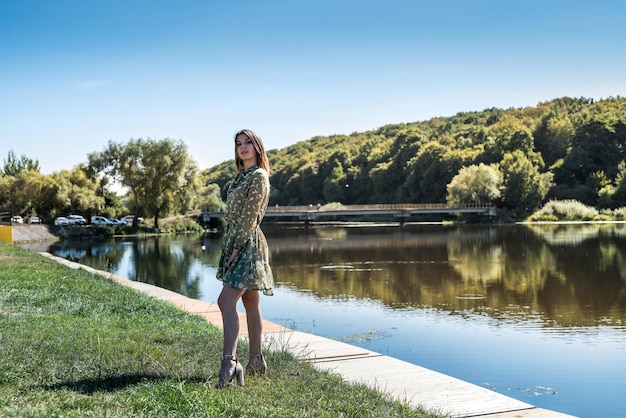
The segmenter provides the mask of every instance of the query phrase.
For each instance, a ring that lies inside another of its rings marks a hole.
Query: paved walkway
[[[339,374],[347,381],[365,384],[393,397],[407,402],[412,406],[456,417],[508,418],[543,418],[572,417],[569,415],[542,409],[473,384],[406,362],[365,349],[311,334],[291,330],[268,321],[264,321],[264,337],[266,346],[286,347],[294,355],[311,362],[319,369],[331,371]],[[101,271],[46,253],[41,253],[72,268],[81,268],[110,279],[122,285],[131,287],[152,296],[166,301],[190,313],[202,316],[209,322],[221,328],[222,324],[221,312],[216,304],[192,299],[179,294],[150,284],[133,281]],[[243,337],[247,336],[245,313],[240,313],[240,332]]]

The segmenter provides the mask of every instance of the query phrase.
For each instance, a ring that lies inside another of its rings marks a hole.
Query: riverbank
[[[368,416],[429,417],[442,416],[415,409],[366,386],[345,382],[338,375],[318,370],[310,363],[296,358],[283,346],[275,345],[268,354],[269,370],[266,376],[248,378],[245,386],[215,390],[222,342],[221,330],[202,318],[179,309],[171,304],[80,268],[72,268],[18,247],[0,243],[0,310],[3,326],[0,332],[0,416],[178,416],[191,417],[218,416],[331,417],[340,416],[355,417]],[[246,342],[242,341],[238,352],[247,353]]]
[[[423,407],[429,410],[445,412],[452,416],[489,416],[495,414],[499,416],[548,417],[565,416],[551,411],[542,410],[483,388],[371,351],[306,333],[297,332],[266,322],[266,342],[267,346],[306,362],[318,369],[340,374],[342,380],[363,384],[382,392],[384,397],[389,396],[418,410]],[[170,291],[145,283],[132,281],[62,259],[54,257],[55,260],[75,270],[81,270],[110,279],[127,287],[131,287],[158,299],[165,300],[186,311],[200,316],[215,325],[221,325],[221,317],[215,304],[191,299]],[[242,313],[241,323],[245,334],[245,317]],[[245,353],[245,348],[238,352]],[[327,396],[333,396],[331,391]]]
[[[291,330],[264,320],[264,345],[271,350],[278,346],[288,351],[294,358],[307,361],[317,369],[340,375],[343,380],[359,385],[363,384],[418,410],[436,411],[449,417],[518,418],[571,418],[570,415],[535,407],[531,405],[452,377],[362,348],[310,334]],[[50,255],[46,255],[70,267],[84,269],[112,280],[124,286],[132,287],[156,298],[167,301],[183,310],[205,318],[209,322],[221,328],[222,321],[219,309],[215,304],[189,298],[174,292],[145,283],[133,281]],[[242,338],[247,334],[245,313],[239,312]]]
[[[41,224],[23,224],[16,223],[11,224],[12,232],[12,241],[15,245],[40,242],[52,242],[64,239],[93,239],[97,237],[102,237],[105,230],[108,234],[111,231],[106,231],[103,227],[81,226],[65,226]]]
[[[19,244],[20,243],[26,243],[48,241],[55,241],[59,239],[58,230],[60,227],[52,225],[36,224],[11,224],[13,243]]]

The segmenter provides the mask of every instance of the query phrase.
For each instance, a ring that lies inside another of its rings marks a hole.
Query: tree
[[[520,150],[530,156],[534,151],[534,139],[531,130],[523,124],[515,117],[509,115],[502,117],[500,121],[489,128],[488,139],[482,161],[489,163],[495,163],[501,160],[506,152],[511,152],[515,150]]]
[[[398,171],[397,166],[395,166],[390,162],[382,162],[377,164],[370,170],[368,174],[371,179],[373,192],[369,203],[379,202],[383,203],[395,202],[397,191],[402,184]]]
[[[455,204],[478,203],[488,203],[500,197],[500,178],[497,170],[490,166],[482,163],[478,165],[473,165],[461,168],[458,173],[447,186],[447,199],[449,203]]]
[[[405,187],[408,191],[408,198],[409,202],[423,202],[427,203],[442,202],[446,201],[446,186],[452,179],[454,175],[464,164],[464,162],[473,161],[476,157],[476,152],[472,149],[462,150],[454,150],[437,142],[432,141],[422,147],[416,156],[407,165],[407,175]]]
[[[66,214],[75,213],[83,215],[88,218],[92,215],[99,215],[103,214],[110,217],[116,215],[115,206],[121,205],[120,199],[112,200],[111,196],[107,199],[105,191],[105,187],[97,176],[82,163],[71,170],[63,170],[54,173],[50,176],[54,181],[58,188],[58,198],[57,199],[62,206],[57,208],[58,214]]]
[[[200,201],[201,179],[198,173],[198,167],[194,160],[188,159],[187,163],[184,168],[181,180],[181,187],[174,191],[174,196],[175,208],[181,213],[187,213],[192,209],[200,207]]]
[[[568,116],[566,115],[558,115],[546,119],[539,127],[535,139],[535,146],[538,152],[540,152],[545,163],[548,167],[566,156],[568,148],[574,135],[574,128]]]
[[[200,188],[199,194],[199,205],[203,210],[210,211],[214,211],[223,210],[225,205],[221,197],[220,188],[218,184],[212,183]]]
[[[39,162],[37,160],[33,160],[29,158],[24,155],[22,155],[18,161],[13,150],[10,150],[7,158],[4,163],[3,171],[4,175],[11,176],[15,177],[24,171],[31,171],[40,172]]]
[[[59,194],[59,187],[52,178],[35,171],[26,170],[21,172],[16,177],[6,176],[5,179],[9,179],[6,185],[8,189],[7,201],[5,205],[9,211],[16,214],[32,216],[35,215],[45,218],[51,218],[55,216],[59,213],[59,208],[63,206],[63,201]]]
[[[11,193],[11,185],[14,180],[10,177],[6,176],[0,172],[0,212],[8,211],[9,209],[8,207],[10,199]]]
[[[539,208],[547,191],[543,182],[542,177],[538,170],[521,150],[505,153],[505,154],[499,166],[502,177],[502,191],[501,200],[504,206],[512,210],[515,214],[520,215],[528,210],[532,211]]]
[[[108,147],[102,152],[89,154],[89,164],[96,172],[103,172],[117,181],[123,186],[129,188],[129,193],[135,213],[134,226],[139,216],[143,214],[154,217],[154,227],[158,228],[159,218],[175,208],[177,201],[176,196],[181,194],[180,190],[189,186],[188,180],[195,175],[195,163],[189,156],[185,144],[180,141],[176,141],[169,139],[156,140],[152,139],[131,139],[127,144],[123,144],[110,141]]]
[[[445,200],[445,187],[451,179],[448,173],[447,168],[443,163],[443,157],[449,148],[435,141],[431,141],[421,148],[417,155],[408,162],[406,179],[404,186],[408,192],[408,199],[412,202],[436,202]]]
[[[345,202],[345,189],[350,186],[346,182],[346,176],[344,172],[342,164],[338,161],[335,161],[335,165],[331,172],[329,177],[324,180],[323,187],[323,193],[326,202]]]
[[[615,125],[598,117],[587,121],[578,128],[572,140],[571,149],[565,158],[561,167],[556,171],[557,181],[572,185],[576,183],[583,184],[593,172],[604,171],[609,179],[614,180],[618,171],[618,164],[624,160],[626,140],[623,134],[616,134]]]

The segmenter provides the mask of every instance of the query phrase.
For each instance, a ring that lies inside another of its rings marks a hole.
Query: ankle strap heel
[[[244,386],[244,374],[242,365],[239,362],[236,356],[232,355],[224,355],[222,358],[220,371],[218,384],[216,386],[218,389],[231,384],[235,377],[239,386]]]
[[[267,365],[262,353],[250,353],[249,357],[249,361],[246,367],[246,374],[250,375],[254,375],[256,374],[261,375],[265,374],[267,369]]]

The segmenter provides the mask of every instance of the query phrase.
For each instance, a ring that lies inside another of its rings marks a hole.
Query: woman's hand
[[[226,267],[227,271],[229,269],[232,263],[238,254],[240,250],[238,249],[233,249],[233,251],[230,256],[228,260],[227,259]]]

